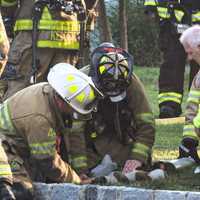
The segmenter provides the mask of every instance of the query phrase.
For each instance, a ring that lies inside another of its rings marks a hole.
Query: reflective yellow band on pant
[[[4,103],[0,105],[0,128],[4,130],[9,131],[8,134],[15,134],[15,129],[12,122],[11,117],[9,106],[8,105],[6,100]]]
[[[0,177],[4,176],[2,177],[7,176],[11,176],[12,174],[11,169],[9,164],[0,164]]]
[[[200,91],[199,90],[195,90],[191,89],[188,95],[188,97],[187,102],[191,102],[199,104],[200,98]]]
[[[192,16],[192,22],[199,22],[200,20],[200,12],[196,12],[198,13],[193,13]]]
[[[144,6],[156,6],[156,2],[153,0],[145,0]]]
[[[51,155],[55,154],[56,149],[55,144],[56,146],[56,142],[54,141],[50,141],[52,142],[35,143],[30,144],[30,149],[32,154],[35,155],[42,155],[46,154]]]
[[[72,164],[74,168],[79,169],[77,168],[82,168],[87,167],[87,157],[85,156],[75,156],[77,157],[72,157]]]
[[[198,140],[198,136],[195,131],[195,126],[191,124],[189,125],[185,125],[183,129],[183,137],[186,137],[195,138],[193,139]]]
[[[9,7],[17,5],[17,0],[1,0],[1,5],[0,3],[1,7]]]
[[[158,103],[161,104],[161,103],[171,101],[176,103],[181,104],[182,98],[182,94],[177,93],[173,92],[162,92],[164,93],[160,93],[158,96]]]
[[[61,31],[78,32],[79,34],[80,30],[80,22],[78,21],[68,21],[50,20],[46,20],[44,19],[39,21],[38,30],[44,30]],[[33,24],[32,20],[26,19],[20,19],[18,20],[17,20],[14,27],[14,31],[32,30],[33,28]]]
[[[141,154],[143,156],[147,158],[149,154],[150,150],[150,149],[147,145],[140,143],[135,143],[133,147],[132,152],[133,153]]]
[[[143,113],[136,115],[136,119],[143,121],[146,123],[150,124],[154,124],[155,122],[154,117],[152,113]]]
[[[163,7],[159,7],[158,5],[157,10],[159,17],[163,18],[164,19],[169,19],[170,17],[170,13],[168,12],[168,8]],[[180,22],[183,16],[184,16],[184,12],[180,10],[176,10],[174,11],[175,15],[175,16],[178,22]]]

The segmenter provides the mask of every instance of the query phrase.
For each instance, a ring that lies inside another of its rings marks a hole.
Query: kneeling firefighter
[[[93,119],[87,123],[85,133],[87,144],[89,166],[92,170],[91,171],[93,176],[107,175],[103,172],[99,174],[94,168],[103,157],[107,154],[120,166],[123,166],[122,173],[128,173],[133,171],[138,168],[145,168],[151,165],[151,151],[154,143],[155,131],[154,118],[151,110],[142,84],[136,75],[132,73],[133,71],[133,57],[123,49],[114,47],[112,43],[103,43],[92,52],[90,74],[99,90],[101,90],[106,97],[99,102],[97,112],[93,114]],[[106,173],[109,174],[112,170]]]

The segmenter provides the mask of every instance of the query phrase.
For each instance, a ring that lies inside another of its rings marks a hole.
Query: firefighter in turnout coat
[[[137,168],[149,166],[151,161],[151,151],[154,143],[155,131],[154,118],[151,110],[142,84],[136,75],[132,74],[133,64],[133,59],[127,52],[120,48],[116,48],[110,43],[102,43],[92,54],[91,61],[92,61],[90,73],[96,85],[106,97],[99,102],[97,112],[93,114],[93,119],[87,123],[86,130],[86,137],[88,148],[88,158],[90,167],[94,167],[106,154],[110,155],[112,159],[120,165],[124,165],[123,170],[125,173],[130,172]]]
[[[82,174],[87,167],[87,160],[86,160],[84,136],[81,131],[82,121],[78,115],[85,119],[90,113],[95,105],[96,95],[98,91],[89,77],[79,71],[74,67],[69,64],[61,63],[54,66],[50,71],[48,75],[48,82],[39,83],[28,87],[18,92],[3,103],[0,108],[0,136],[1,140],[0,151],[0,199],[15,199],[14,195],[19,199],[31,199],[23,196],[26,194],[21,190],[22,196],[18,197],[19,193],[15,193],[16,188],[32,189],[32,181],[37,181],[49,183],[55,182],[56,183],[70,182],[75,183],[81,183],[81,179],[77,173]],[[64,162],[60,155],[61,138],[63,139],[67,152],[67,162]]]

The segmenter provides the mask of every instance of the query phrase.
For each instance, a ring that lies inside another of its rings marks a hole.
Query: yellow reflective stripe
[[[145,0],[144,6],[156,6],[156,2],[153,0]]]
[[[87,167],[87,157],[85,156],[76,156],[78,157],[73,157],[72,160],[72,164],[74,168],[78,168]]]
[[[12,175],[11,169],[9,164],[0,164],[0,174],[1,176]]]
[[[200,91],[198,90],[190,90],[188,97],[187,102],[190,102],[199,103],[200,97]]]
[[[192,14],[192,22],[196,22],[200,21],[200,12],[199,12]]]
[[[1,6],[4,7],[9,7],[17,5],[17,0],[1,0]]]
[[[91,87],[89,95],[89,100],[91,100],[91,101],[95,98],[94,91]]]
[[[7,101],[4,102],[4,103],[0,105],[0,128],[5,130],[9,130],[10,133],[13,134],[15,133],[15,129],[12,122],[9,108]]]
[[[160,93],[158,96],[158,102],[159,104],[167,101],[172,101],[177,103],[180,104],[182,100],[182,95],[178,93],[172,92],[163,92],[165,93]]]
[[[45,7],[42,14],[41,19],[44,20],[51,20],[52,18],[52,17],[47,7]]]
[[[150,149],[147,145],[140,143],[135,143],[133,149],[132,148],[132,153],[136,153],[141,154],[146,157],[148,157],[149,151],[150,153]]]
[[[194,125],[190,125],[192,124],[188,125],[185,125],[183,129],[183,137],[190,137],[195,139],[196,141],[198,139],[198,135],[196,134]]]
[[[170,14],[168,13],[168,9],[163,7],[157,7],[157,11],[159,16],[162,18],[170,18]]]
[[[135,116],[137,117],[135,118],[140,119],[145,122],[150,124],[154,124],[154,117],[152,113],[142,113]]]
[[[90,134],[90,137],[93,139],[97,137],[97,136],[96,132],[94,132]]]
[[[175,13],[174,11],[176,19],[180,22],[183,16],[184,16],[184,12],[179,10],[175,10]]]
[[[50,48],[55,48],[70,49],[75,50],[79,49],[79,42],[77,41],[54,41],[44,40],[40,40],[37,42],[37,46],[43,48],[47,47]]]
[[[50,20],[43,20],[43,19],[39,21],[38,31],[39,30],[44,30],[61,31],[78,32],[80,32],[80,22],[78,21],[68,21]],[[33,26],[32,20],[26,19],[18,19],[15,24],[14,31],[31,30],[32,30]]]
[[[30,144],[31,153],[34,154],[38,155],[40,154],[44,155],[42,154],[46,154],[53,155],[55,152],[56,151],[55,146],[56,143],[55,140],[54,141],[41,143],[34,143]]]
[[[72,75],[71,74],[67,75],[67,79],[66,77],[67,81],[71,82],[69,81],[74,81],[75,79],[76,78]]]
[[[193,123],[196,128],[200,128],[200,106],[199,106],[197,115],[194,117],[193,122]]]

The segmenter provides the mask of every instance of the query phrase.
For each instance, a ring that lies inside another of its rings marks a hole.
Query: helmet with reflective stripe
[[[96,88],[91,78],[81,72],[71,65],[66,63],[59,63],[54,66],[50,71],[47,78],[49,83],[62,98],[76,111],[82,114],[88,114],[94,109],[96,105],[95,102],[96,96],[103,96],[101,92]]]
[[[123,93],[127,88],[130,82],[133,69],[133,59],[131,55],[124,50],[120,48],[112,47],[97,47],[92,54],[92,63],[93,73],[91,73],[92,78],[95,83],[100,90],[106,95],[113,97],[117,96]]]

